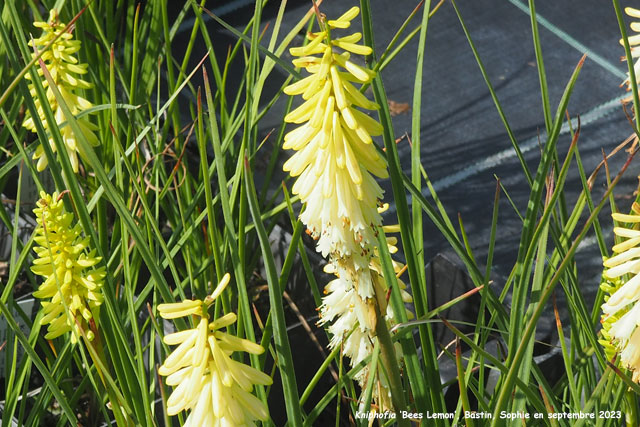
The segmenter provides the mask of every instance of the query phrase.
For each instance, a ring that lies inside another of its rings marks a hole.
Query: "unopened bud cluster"
[[[105,274],[104,267],[95,268],[101,258],[96,256],[94,251],[89,249],[89,239],[82,236],[80,225],[74,221],[73,214],[66,211],[63,202],[57,193],[50,195],[42,192],[34,212],[36,216],[37,226],[34,240],[36,244],[34,250],[37,256],[31,268],[33,273],[43,277],[44,281],[33,294],[37,298],[48,300],[42,302],[44,316],[40,320],[41,325],[49,325],[45,339],[53,339],[69,331],[75,331],[70,337],[74,343],[81,334],[80,327],[84,330],[89,340],[93,339],[94,332],[88,328],[89,322],[97,324],[99,316],[99,308],[103,300],[101,289]]]

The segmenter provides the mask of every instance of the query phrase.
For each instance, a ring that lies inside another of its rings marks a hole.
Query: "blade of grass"
[[[56,382],[44,364],[30,344],[10,312],[2,301],[0,301],[0,311],[3,315],[9,327],[15,334],[18,340],[27,354],[43,377],[45,382],[57,400],[65,416],[71,425],[77,425],[77,419],[74,412],[68,404],[67,400],[62,393]]]
[[[460,22],[466,37],[491,96],[496,108],[514,149],[522,168],[528,182],[531,185],[533,181],[530,171],[511,128],[493,87],[489,79],[488,75],[470,35],[455,1],[456,0],[452,0],[452,5]]]
[[[528,291],[529,276],[534,258],[531,254],[536,245],[536,230],[537,216],[541,205],[542,191],[551,163],[567,105],[575,83],[585,59],[584,55],[574,71],[564,91],[549,138],[546,143],[534,180],[530,195],[522,231],[516,264],[511,311],[510,333],[508,342],[509,354],[509,361],[511,361],[514,354],[513,350],[520,340],[522,329],[521,324],[523,320],[521,315],[524,311]]]
[[[255,48],[259,52],[272,60],[281,67],[288,73],[296,78],[301,78],[301,76],[293,67],[263,46],[257,43],[257,39],[250,38],[233,27],[207,9],[202,6],[202,10],[237,38],[243,41],[253,49]],[[257,38],[257,31],[256,36]]]
[[[376,102],[380,105],[380,121],[383,127],[383,136],[394,198],[397,205],[398,220],[400,224],[402,243],[407,262],[411,286],[414,296],[414,302],[417,316],[423,316],[427,311],[426,284],[421,280],[422,274],[418,271],[424,267],[417,258],[417,251],[414,244],[409,210],[402,181],[400,164],[396,146],[392,123],[384,88],[381,78],[377,76],[373,81],[372,86]],[[420,325],[419,331],[426,374],[419,378],[412,375],[412,384],[418,387],[426,381],[428,390],[418,388],[413,390],[418,409],[424,412],[429,408],[435,412],[444,412],[445,408],[436,358],[435,347],[430,325]],[[371,20],[370,5],[368,0],[361,0],[360,5],[362,12],[362,22],[365,45],[374,47],[373,30]],[[430,405],[425,401],[428,393],[430,401]],[[373,58],[366,57],[369,64]],[[442,424],[436,421],[437,426]]]
[[[494,426],[500,425],[497,417],[503,409],[511,395],[514,383],[528,343],[535,330],[536,324],[548,299],[564,271],[569,266],[569,261],[577,249],[578,246],[590,228],[594,220],[605,203],[607,198],[621,178],[624,172],[629,165],[633,157],[634,152],[629,158],[609,187],[601,200],[587,220],[579,234],[574,240],[572,245],[559,267],[551,279],[547,282],[538,302],[526,326],[522,335],[520,344],[509,364],[509,371],[504,382],[501,387],[493,414],[494,418],[491,425]]]
[[[257,197],[254,186],[252,173],[247,160],[245,158],[244,181],[247,192],[247,199],[260,244],[269,286],[269,297],[273,323],[274,336],[277,354],[277,361],[281,376],[288,420],[289,424],[295,427],[302,425],[302,417],[290,345],[286,332],[286,327],[283,308],[282,295],[279,285],[273,257],[257,203]]]
[[[460,342],[460,338],[456,338],[456,347],[455,356],[457,372],[457,376],[460,394],[460,398],[462,405],[462,407],[465,413],[470,412],[471,406],[470,408],[469,399],[467,393],[467,387],[465,384],[465,378],[466,376],[464,368],[462,364],[462,354]],[[472,418],[464,417],[466,426],[471,427],[475,425]]]
[[[534,49],[536,58],[536,67],[538,72],[544,117],[547,134],[550,134],[553,126],[547,81],[542,52],[538,29],[538,25],[535,8],[535,0],[528,0]]]
[[[417,51],[415,79],[414,81],[412,111],[411,128],[411,175],[413,185],[420,190],[422,190],[421,174],[421,127],[422,105],[422,91],[424,67],[423,65],[426,47],[426,39],[430,14],[431,0],[422,1],[423,5],[423,13]],[[422,217],[422,210],[420,206],[416,204],[412,204],[411,209],[411,222],[413,230],[413,240],[415,245],[421,248],[425,248],[424,239]],[[425,265],[424,250],[420,250],[416,255],[415,260],[419,265]],[[418,272],[420,281],[418,282],[426,285],[426,273],[424,268],[420,268]],[[426,306],[426,297],[424,303]]]

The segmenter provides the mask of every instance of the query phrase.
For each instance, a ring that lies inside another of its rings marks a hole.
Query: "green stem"
[[[460,392],[460,399],[464,412],[468,412],[471,410],[467,393],[467,388],[465,384],[465,370],[462,364],[462,360],[460,340],[459,338],[456,338],[456,350],[455,354],[457,373],[458,381]],[[472,418],[468,418],[464,417],[466,426],[468,427],[472,427],[475,425]]]
[[[625,412],[626,422],[627,427],[636,426],[638,425],[638,405],[637,398],[635,392],[631,390],[627,390],[625,393],[625,402],[627,409]]]
[[[379,295],[376,289],[376,301],[374,301],[374,306],[376,318],[376,332],[381,351],[381,360],[388,377],[391,394],[392,403],[397,414],[401,411],[407,410],[407,407],[404,395],[404,391],[400,375],[399,367],[393,344],[386,321],[382,315],[380,309],[378,302],[385,295]],[[397,418],[399,426],[410,426],[409,420],[399,416]]]
[[[106,380],[103,372],[103,368],[106,369],[106,357],[101,335],[98,330],[94,330],[94,337],[93,342],[89,340],[84,332],[82,333],[82,337],[89,354],[91,358],[102,383],[106,390],[111,407],[112,412],[116,420],[116,424],[119,426],[134,426],[133,422],[127,414],[127,412],[122,406],[119,398],[117,394],[115,394],[113,388],[110,383]]]

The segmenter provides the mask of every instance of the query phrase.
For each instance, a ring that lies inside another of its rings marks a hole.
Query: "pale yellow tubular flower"
[[[376,208],[383,192],[373,177],[387,178],[386,162],[373,145],[371,137],[382,133],[382,128],[378,122],[359,109],[374,110],[379,106],[366,98],[353,83],[360,84],[370,82],[375,74],[351,61],[351,55],[369,55],[372,49],[356,43],[362,38],[360,33],[332,39],[334,29],[349,27],[350,21],[358,15],[359,10],[356,6],[336,20],[328,20],[323,31],[308,34],[309,43],[305,46],[290,49],[291,55],[299,57],[293,61],[294,65],[305,68],[310,75],[284,89],[288,95],[301,95],[305,102],[285,116],[285,121],[300,125],[285,136],[284,148],[297,151],[284,165],[283,169],[297,178],[291,190],[307,205],[300,217],[312,236],[318,240],[317,249],[325,256],[354,257],[355,265],[345,267],[355,275],[359,269],[366,269],[371,248],[375,241],[374,227],[381,224],[381,218]],[[370,297],[371,286],[366,286],[363,297]]]
[[[73,35],[68,32],[62,34],[48,50],[44,51],[41,58],[71,112],[75,116],[81,112],[92,107],[91,103],[77,93],[79,90],[91,88],[92,84],[77,76],[87,73],[87,64],[79,64],[75,54],[80,50],[81,42],[73,39]],[[48,44],[64,31],[66,25],[60,22],[56,10],[51,10],[48,22],[34,22],[34,26],[42,29],[42,36],[29,41],[29,45],[34,48],[34,57],[45,49]],[[74,172],[78,172],[78,154],[83,155],[75,135],[68,124],[59,129]],[[46,92],[46,96],[58,127],[67,120],[48,83],[41,68],[36,71],[41,78],[42,84]],[[87,141],[96,147],[99,143],[95,132],[98,128],[85,117],[76,117],[77,123]],[[51,126],[47,123],[41,101],[37,96],[34,85],[29,83],[30,94],[33,98],[39,117],[47,131],[51,133]],[[37,161],[37,170],[41,171],[45,169],[48,163],[43,147],[39,144],[32,158]],[[22,126],[36,133],[35,123],[28,110]],[[57,149],[51,136],[49,140],[53,152]],[[27,73],[26,78],[31,80],[31,76]]]
[[[158,310],[163,318],[168,319],[178,318],[193,314],[198,314],[199,316],[202,312],[202,301],[196,300],[186,300],[179,303],[162,304],[158,305]]]
[[[267,407],[252,392],[254,385],[271,385],[272,378],[252,367],[231,358],[232,354],[239,351],[254,354],[264,353],[263,347],[248,340],[229,335],[221,330],[236,322],[237,316],[231,312],[210,322],[207,309],[229,284],[230,276],[226,274],[211,295],[204,300],[187,300],[182,302],[158,305],[158,310],[161,317],[168,319],[189,316],[196,316],[196,327],[166,335],[163,340],[168,345],[178,345],[158,369],[159,374],[166,377],[166,384],[175,387],[167,401],[167,414],[175,415],[182,411],[190,411],[184,425],[193,427],[236,426],[251,426],[257,420],[266,421],[269,417]]]
[[[631,215],[615,213],[611,216],[617,221],[628,223],[629,227],[618,226],[614,228],[614,235],[627,239],[613,247],[613,256],[604,260],[604,266],[603,279],[613,284],[607,287],[612,293],[607,297],[602,305],[603,317],[602,321],[606,329],[604,335],[608,341],[614,345],[620,354],[620,359],[623,365],[632,371],[632,377],[635,382],[640,381],[640,326],[640,231],[637,224],[640,223],[640,205],[634,202]]]
[[[71,336],[72,342],[76,342],[77,337],[81,336],[79,326],[85,331],[88,339],[93,339],[95,333],[88,327],[92,321],[97,326],[99,315],[99,308],[103,301],[101,289],[105,275],[104,267],[94,268],[102,258],[95,256],[95,251],[88,250],[89,239],[81,237],[81,226],[74,222],[73,214],[66,212],[63,203],[57,192],[51,195],[42,192],[34,210],[36,217],[35,243],[34,250],[37,256],[31,269],[34,274],[44,277],[44,281],[33,294],[37,298],[50,300],[42,302],[44,316],[40,320],[41,325],[49,325],[45,339],[53,339],[69,331],[75,331]]]
[[[636,34],[628,36],[628,40],[631,50],[632,58],[637,58],[634,64],[634,70],[637,81],[640,78],[640,34]],[[625,7],[625,13],[630,16],[630,17],[640,19],[640,10],[630,7]],[[640,22],[631,22],[630,26],[631,30],[637,33],[640,33]],[[628,91],[631,90],[631,84],[629,74],[627,72],[627,77],[622,84],[626,86]],[[620,44],[624,46],[624,39],[619,39]],[[626,100],[630,101],[632,98],[630,97]]]
[[[342,347],[342,353],[347,356],[352,367],[359,364],[372,354],[374,346],[379,344],[375,332],[376,319],[372,299],[364,300],[360,297],[350,283],[338,277],[325,286],[323,302],[320,308],[321,318],[319,325],[329,324],[328,330],[331,335],[330,348]],[[379,385],[374,387],[373,398],[382,409],[392,409],[389,387],[384,375],[377,375],[375,380]],[[369,367],[365,366],[356,374],[355,378],[363,389],[366,385],[370,371]],[[395,323],[390,305],[386,310],[385,320],[390,328]],[[373,272],[375,281],[377,286],[382,286],[383,278]],[[401,350],[397,346],[396,351]],[[411,317],[409,311],[407,316]]]
[[[340,261],[325,265],[324,272],[337,275],[324,289],[325,296],[320,309],[320,318],[319,325],[329,324],[328,329],[332,337],[329,344],[331,348],[342,346],[343,352],[350,360],[350,366],[356,366],[370,355],[377,340],[375,331],[376,319],[373,303],[373,299],[361,297],[353,284],[353,280],[345,280],[341,274]],[[387,291],[380,261],[376,250],[366,271],[372,287],[376,287],[379,294],[386,295]],[[384,376],[377,376],[378,387],[374,387],[373,398],[381,408],[392,409],[389,387]],[[405,291],[406,286],[399,277],[405,270],[405,266],[393,260],[393,264],[403,303],[409,303],[413,302],[411,295]],[[389,328],[397,323],[391,305],[381,306],[381,311],[385,313],[384,318]],[[370,370],[366,367],[357,373],[355,378],[364,389]],[[397,252],[396,244],[398,239],[390,236],[387,240],[390,252]],[[413,314],[405,308],[408,319],[413,318]],[[397,354],[401,354],[400,347],[396,346]]]

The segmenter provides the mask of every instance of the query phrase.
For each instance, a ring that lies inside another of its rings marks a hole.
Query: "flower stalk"
[[[386,321],[380,310],[379,306],[375,305],[374,307],[377,320],[375,328],[379,344],[381,348],[381,356],[382,364],[388,376],[390,396],[392,401],[393,407],[397,410],[405,410],[407,407],[404,395],[404,388],[402,384],[400,372],[395,354],[395,350]],[[410,425],[409,420],[399,417],[398,419],[399,425]],[[383,295],[378,298],[386,298]]]

